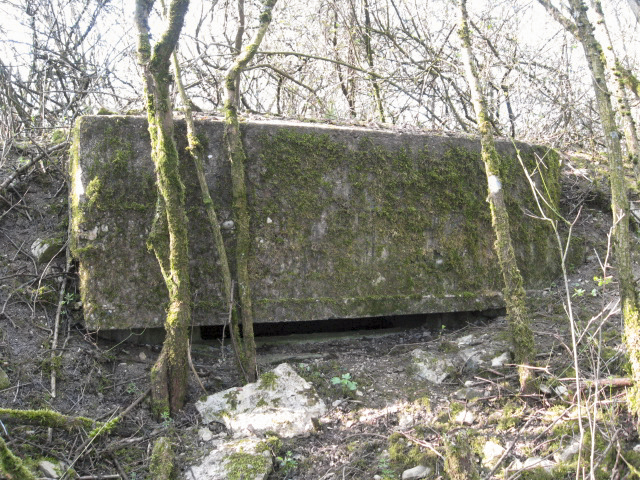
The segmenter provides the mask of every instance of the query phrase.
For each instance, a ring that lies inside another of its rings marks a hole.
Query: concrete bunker
[[[243,124],[243,139],[248,156],[247,181],[252,237],[250,269],[256,323],[311,322],[328,319],[357,319],[422,314],[492,310],[503,308],[501,275],[495,254],[479,139],[420,132],[391,131],[301,123],[260,121]],[[145,329],[162,327],[167,296],[156,260],[146,245],[155,206],[156,193],[146,119],[132,116],[89,116],[78,119],[75,131],[74,150],[70,164],[72,253],[78,264],[86,327],[91,330]],[[549,225],[526,214],[535,211],[535,203],[515,150],[530,171],[540,171],[553,203],[559,200],[559,162],[556,153],[543,147],[501,141],[496,146],[503,159],[503,177],[519,264],[528,289],[544,288],[558,275],[559,263]],[[183,122],[176,122],[176,133],[187,194],[194,326],[220,326],[228,318],[221,297],[221,280],[195,174],[186,150],[186,134]],[[229,168],[222,142],[223,123],[216,119],[199,120],[196,125],[207,152],[206,175],[229,253],[234,245]]]

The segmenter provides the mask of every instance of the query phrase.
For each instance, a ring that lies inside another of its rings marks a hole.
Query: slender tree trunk
[[[223,282],[223,293],[226,306],[226,311],[230,311],[233,325],[237,325],[238,312],[233,300],[233,281],[226,251],[214,203],[211,197],[204,171],[204,149],[196,134],[190,100],[185,90],[182,80],[180,67],[176,51],[174,51],[173,58],[174,71],[177,88],[184,106],[184,111],[187,128],[188,150],[193,160],[200,187],[203,202],[212,232],[214,247],[218,256]],[[242,353],[238,343],[238,332],[233,330],[231,335],[234,351],[238,359]],[[244,365],[240,363],[245,378]]]
[[[155,164],[158,195],[156,214],[149,241],[158,259],[169,294],[169,307],[165,322],[166,338],[160,355],[151,372],[153,409],[156,414],[174,413],[183,407],[187,384],[188,332],[191,323],[190,288],[189,283],[187,221],[184,200],[184,187],[179,172],[179,159],[173,136],[173,114],[169,92],[171,55],[177,43],[188,6],[188,0],[173,0],[169,6],[168,26],[158,42],[151,49],[148,19],[154,0],[137,0],[135,18],[138,31],[138,60],[144,72],[143,77],[147,102],[147,114],[152,147],[152,158]]]
[[[615,262],[618,273],[620,297],[625,328],[625,341],[635,384],[628,397],[630,408],[633,414],[640,415],[640,316],[638,310],[638,299],[633,279],[629,235],[629,203],[623,165],[623,159],[619,135],[615,120],[615,115],[611,102],[611,95],[607,86],[602,48],[593,34],[594,29],[587,16],[587,7],[583,0],[568,0],[576,23],[564,17],[548,0],[537,0],[546,8],[550,15],[576,37],[583,47],[591,73],[593,85],[607,149],[612,198],[614,249]]]
[[[232,317],[232,334],[236,336],[238,345],[240,346],[239,361],[248,381],[254,381],[257,377],[257,371],[250,284],[248,269],[248,257],[250,245],[249,222],[245,176],[245,166],[246,156],[242,142],[237,112],[238,104],[237,90],[238,79],[243,70],[252,59],[259,47],[271,21],[271,14],[277,0],[262,0],[263,9],[260,15],[260,22],[259,27],[251,42],[235,60],[233,64],[226,74],[225,83],[226,98],[225,103],[225,140],[231,165],[232,185],[232,206],[234,215],[236,231],[236,265],[242,325],[242,335],[240,339],[238,322]]]
[[[532,373],[526,366],[535,359],[534,340],[526,304],[526,296],[521,275],[517,264],[510,233],[509,219],[504,198],[503,183],[499,172],[500,158],[496,150],[490,123],[488,118],[486,102],[479,84],[479,75],[473,57],[466,5],[466,0],[460,0],[460,37],[462,41],[462,51],[467,81],[469,83],[479,131],[481,136],[482,156],[485,167],[489,191],[488,200],[490,204],[493,228],[496,236],[495,246],[504,281],[504,294],[515,356],[515,361],[518,365],[521,389],[527,390],[531,387]]]
[[[606,23],[601,3],[599,0],[592,0],[592,5],[596,13],[596,29],[599,33],[606,43],[602,45],[602,50],[604,54],[608,68],[611,73],[609,83],[616,100],[615,104],[622,120],[627,148],[628,158],[633,167],[636,180],[636,184],[640,182],[640,147],[635,122],[632,115],[629,100],[622,75],[620,71],[620,64],[614,51],[609,32]]]
[[[637,22],[640,23],[640,0],[627,0],[629,6],[633,13],[635,17]]]
[[[365,47],[368,66],[370,71],[369,75],[373,90],[380,121],[384,123],[385,119],[383,104],[382,103],[380,87],[374,72],[374,64],[373,51],[371,43],[371,25],[369,4],[368,0],[364,0],[365,27],[364,38]]]

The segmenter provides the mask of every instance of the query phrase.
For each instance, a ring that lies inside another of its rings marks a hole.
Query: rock
[[[461,411],[456,415],[454,419],[455,423],[457,423],[463,425],[472,425],[475,420],[475,415],[470,411],[465,409]]]
[[[379,475],[374,475],[373,480],[382,480],[383,477]]]
[[[503,354],[499,356],[492,359],[491,362],[491,366],[494,367],[501,367],[505,365],[507,363],[511,361],[509,352],[504,352]]]
[[[416,349],[411,352],[417,369],[417,375],[422,378],[433,383],[438,384],[442,383],[449,375],[450,371],[453,367],[453,363],[446,358],[437,357],[420,349]]]
[[[7,388],[11,386],[11,383],[7,374],[0,366],[0,390],[6,389]]]
[[[417,422],[417,417],[411,413],[405,412],[399,412],[398,419],[398,428],[401,430],[406,430],[411,428],[415,426]]]
[[[144,352],[140,352],[139,355],[139,359],[142,361],[146,361],[147,357],[145,353]]]
[[[208,442],[213,439],[213,434],[210,429],[206,427],[203,427],[198,430],[198,435],[200,439],[204,442]]]
[[[484,390],[476,388],[462,388],[458,390],[452,395],[457,399],[464,400],[471,400],[477,398],[482,398],[485,394]]]
[[[457,353],[457,363],[462,371],[467,372],[474,372],[478,370],[485,362],[481,358],[485,353],[485,351],[481,349],[471,348],[467,348],[462,350]]]
[[[562,462],[566,462],[570,461],[573,457],[579,453],[581,446],[579,439],[576,439],[570,444],[566,447],[560,452],[556,452],[553,456],[555,461],[559,463]]]
[[[343,400],[341,399],[339,399],[332,402],[332,407],[335,407],[333,408],[340,406],[343,402]]]
[[[31,252],[37,263],[40,264],[49,262],[64,246],[64,242],[59,238],[44,239],[38,238],[32,243]]]
[[[419,465],[415,467],[407,470],[402,473],[402,480],[421,479],[427,477],[432,471],[432,469],[426,466]]]
[[[540,392],[541,392],[546,395],[550,395],[553,391],[551,387],[545,384],[540,384],[539,387]]]
[[[496,442],[492,440],[488,440],[483,447],[482,462],[483,465],[488,468],[492,468],[495,464],[502,456],[506,449]]]
[[[234,222],[231,220],[227,220],[222,223],[222,229],[226,230],[230,230],[234,228]]]
[[[38,463],[38,468],[42,473],[45,477],[49,478],[56,479],[60,478],[61,474],[59,466],[47,460],[43,460]]]
[[[558,386],[554,388],[555,393],[560,397],[564,397],[568,396],[569,392],[566,386],[562,385],[558,385]]]
[[[529,469],[542,468],[548,473],[551,473],[553,468],[556,465],[553,461],[539,457],[531,457],[526,459],[521,468],[529,470]]]
[[[474,335],[471,334],[457,339],[456,342],[460,347],[464,346],[471,345],[475,339]]]
[[[214,445],[214,449],[207,455],[199,465],[187,468],[185,478],[192,480],[226,480],[230,478],[241,478],[245,480],[264,480],[272,470],[273,466],[272,458],[268,449],[259,452],[258,447],[260,443],[260,439],[241,439],[228,442],[219,441]]]
[[[285,363],[262,375],[260,381],[241,388],[234,388],[219,392],[210,396],[205,400],[196,402],[196,408],[202,417],[204,423],[216,422],[223,423],[237,437],[262,434],[268,431],[275,432],[278,436],[286,438],[302,435],[307,435],[315,429],[313,421],[325,415],[326,407],[311,385],[297,374],[292,367]]]
[[[640,443],[636,445],[635,445],[632,450],[635,452],[640,453]]]

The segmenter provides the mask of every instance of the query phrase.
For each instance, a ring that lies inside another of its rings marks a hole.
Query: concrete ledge
[[[475,310],[502,307],[502,280],[495,255],[479,140],[464,137],[279,122],[253,122],[242,125],[243,138],[248,157],[247,176],[252,238],[250,269],[256,322],[294,321]],[[73,158],[71,164],[72,253],[78,261],[86,325],[90,330],[162,327],[167,296],[155,257],[145,247],[154,212],[156,193],[146,120],[139,117],[101,116],[79,118],[76,128]],[[558,259],[548,225],[524,215],[536,208],[511,142],[498,142],[497,148],[503,159],[503,177],[518,260],[528,288],[545,288],[558,274]],[[216,325],[225,321],[217,259],[201,202],[198,184],[186,147],[184,123],[176,124],[190,223],[190,246],[194,325]],[[197,129],[206,146],[206,174],[230,256],[233,260],[234,234],[231,211],[230,174],[222,143],[223,123],[217,119],[197,121]],[[533,170],[536,155],[544,158],[545,183],[555,202],[559,195],[559,166],[557,154],[541,147],[518,144],[522,159]]]

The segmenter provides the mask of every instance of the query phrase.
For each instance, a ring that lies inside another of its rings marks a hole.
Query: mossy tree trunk
[[[621,66],[614,51],[609,32],[606,23],[601,3],[599,0],[591,0],[596,14],[596,28],[599,32],[600,36],[606,42],[603,46],[603,51],[606,61],[607,66],[611,73],[610,78],[611,89],[616,99],[617,110],[620,116],[624,130],[625,137],[629,162],[633,165],[636,183],[640,183],[640,146],[637,134],[635,122],[632,115],[630,104],[621,70]]]
[[[623,165],[620,137],[615,120],[615,114],[611,102],[611,95],[606,82],[606,68],[602,48],[594,35],[594,28],[587,16],[587,7],[583,0],[568,0],[574,21],[567,18],[547,0],[537,0],[546,8],[550,15],[577,39],[583,47],[591,73],[593,85],[607,149],[612,199],[614,250],[615,265],[617,269],[622,312],[625,328],[625,341],[635,384],[628,397],[632,414],[640,415],[640,316],[638,310],[638,298],[633,279],[630,249],[629,222],[629,203]]]
[[[242,328],[242,338],[240,332],[237,316],[232,315],[232,334],[236,339],[238,360],[248,381],[256,381],[257,373],[250,282],[248,270],[248,257],[250,245],[249,220],[245,175],[245,166],[246,156],[242,141],[237,112],[238,106],[238,80],[242,72],[254,56],[259,47],[271,21],[273,8],[278,0],[262,0],[262,8],[258,30],[248,46],[239,54],[225,76],[225,129],[224,136],[231,168],[232,184],[232,206],[236,229],[236,266]]]
[[[217,254],[219,267],[221,271],[223,283],[223,292],[227,309],[231,314],[232,322],[237,325],[238,312],[233,301],[233,280],[226,250],[214,203],[211,196],[204,172],[204,148],[197,136],[194,123],[191,102],[187,94],[182,81],[181,71],[176,50],[173,55],[174,74],[177,88],[181,98],[187,129],[188,150],[193,160],[200,187],[201,195],[212,233],[214,247]],[[232,334],[232,338],[234,350],[238,356],[239,348],[237,341],[237,336]]]
[[[468,431],[464,430],[452,438],[446,438],[444,443],[445,451],[445,471],[451,480],[479,480],[480,478],[475,463],[475,459],[471,447]]]
[[[532,374],[527,365],[534,360],[534,339],[530,324],[529,314],[526,305],[526,295],[523,285],[523,280],[517,264],[510,232],[509,219],[504,197],[503,182],[500,173],[500,158],[496,150],[487,111],[486,99],[483,94],[479,82],[479,74],[474,63],[466,4],[466,0],[460,0],[460,28],[459,32],[462,43],[462,51],[466,77],[470,87],[479,132],[481,136],[482,156],[488,183],[489,199],[493,229],[496,237],[495,247],[504,280],[504,294],[511,333],[515,361],[518,365],[521,389],[526,390],[531,387]]]
[[[143,70],[152,156],[155,165],[158,194],[157,207],[149,243],[158,259],[169,294],[169,306],[165,322],[166,338],[160,355],[151,372],[153,409],[157,416],[166,412],[174,413],[182,407],[186,393],[188,365],[188,331],[191,321],[190,289],[189,282],[187,222],[184,187],[179,172],[179,158],[174,139],[173,115],[170,94],[171,75],[170,71],[171,57],[180,35],[188,5],[188,0],[174,0],[169,4],[167,29],[151,49],[148,19],[155,0],[136,0],[135,20],[138,33],[138,61]]]
[[[153,479],[156,480],[171,480],[176,478],[175,471],[175,458],[171,443],[168,437],[159,437],[154,444],[151,457],[149,469]]]
[[[12,453],[1,436],[0,437],[0,465],[4,471],[8,474],[10,479],[19,480],[36,480],[36,476],[29,471],[24,465],[21,459]]]

